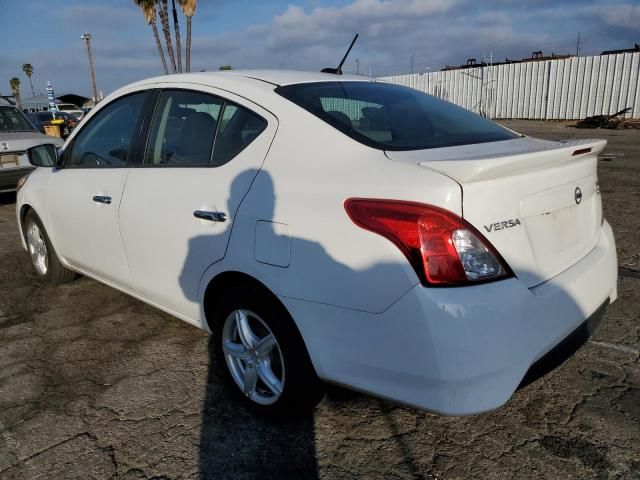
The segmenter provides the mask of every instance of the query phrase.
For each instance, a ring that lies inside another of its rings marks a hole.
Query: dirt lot
[[[59,288],[36,285],[27,257],[19,246],[14,217],[14,196],[4,195],[0,202],[0,479],[64,479],[285,478],[367,479],[419,478],[544,479],[640,478],[640,282],[629,269],[619,283],[619,300],[611,306],[596,336],[560,369],[515,394],[505,407],[488,414],[463,418],[443,418],[367,397],[338,391],[327,397],[310,417],[293,424],[270,424],[236,407],[215,377],[208,338],[203,332],[84,277]],[[620,265],[640,270],[640,131],[578,131],[561,123],[507,122],[510,127],[543,138],[602,137],[610,139],[605,159],[600,161],[600,179],[606,214],[617,235]]]

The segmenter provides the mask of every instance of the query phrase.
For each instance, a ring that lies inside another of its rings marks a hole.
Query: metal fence
[[[594,115],[614,113],[628,107],[633,108],[628,117],[640,117],[640,52],[536,61],[418,74],[390,76],[378,79],[411,87],[431,94],[491,118],[548,119],[579,119]]]

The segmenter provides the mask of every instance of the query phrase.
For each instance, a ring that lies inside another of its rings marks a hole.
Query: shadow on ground
[[[203,409],[199,456],[200,480],[208,480],[224,478],[243,479],[251,478],[280,479],[292,478],[301,479],[311,479],[318,478],[317,471],[313,414],[285,421],[266,420],[251,413],[236,401],[225,382],[219,376],[219,367],[216,363],[213,338],[209,339],[209,367]]]
[[[0,192],[0,206],[8,205],[10,204],[14,204],[16,201],[16,193],[14,192]]]

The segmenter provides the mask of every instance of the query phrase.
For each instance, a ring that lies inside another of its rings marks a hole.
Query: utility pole
[[[360,75],[360,61],[359,59],[355,59],[356,67],[356,75]]]
[[[81,37],[81,39],[85,40],[86,45],[88,54],[89,61],[90,73],[92,84],[93,95],[94,105],[98,103],[98,96],[95,77],[91,44],[92,35],[86,31]]]
[[[410,70],[412,75],[414,72],[415,55],[413,53],[410,58],[411,69]]]
[[[576,56],[579,56],[580,48],[580,38],[581,34],[582,33],[578,32],[577,43],[576,52]]]

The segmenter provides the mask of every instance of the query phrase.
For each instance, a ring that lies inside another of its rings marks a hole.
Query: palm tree
[[[177,60],[178,73],[182,73],[182,61],[181,56],[182,58],[181,47],[181,40],[177,13],[175,5],[175,0],[172,0],[172,9],[174,28],[176,40]]]
[[[20,88],[20,79],[16,77],[14,77],[10,79],[10,85],[14,98],[15,96],[16,102],[18,107],[21,107]]]
[[[160,0],[159,10],[159,14],[166,45],[173,69],[173,73],[177,73],[177,70],[175,57],[171,37],[170,28],[168,14],[168,0]]]
[[[184,14],[187,19],[186,54],[185,52],[186,66],[185,71],[190,73],[191,40],[192,36],[192,18],[195,12],[197,5],[197,0],[178,0]]]
[[[34,70],[32,65],[28,63],[24,63],[22,67],[23,71],[28,78],[29,80],[32,92],[32,95],[35,96],[35,94],[31,78]]]
[[[156,23],[157,19],[156,6],[156,0],[135,0],[133,2],[141,8],[148,24],[151,26],[160,56],[165,74],[169,74],[165,56],[160,39]]]

